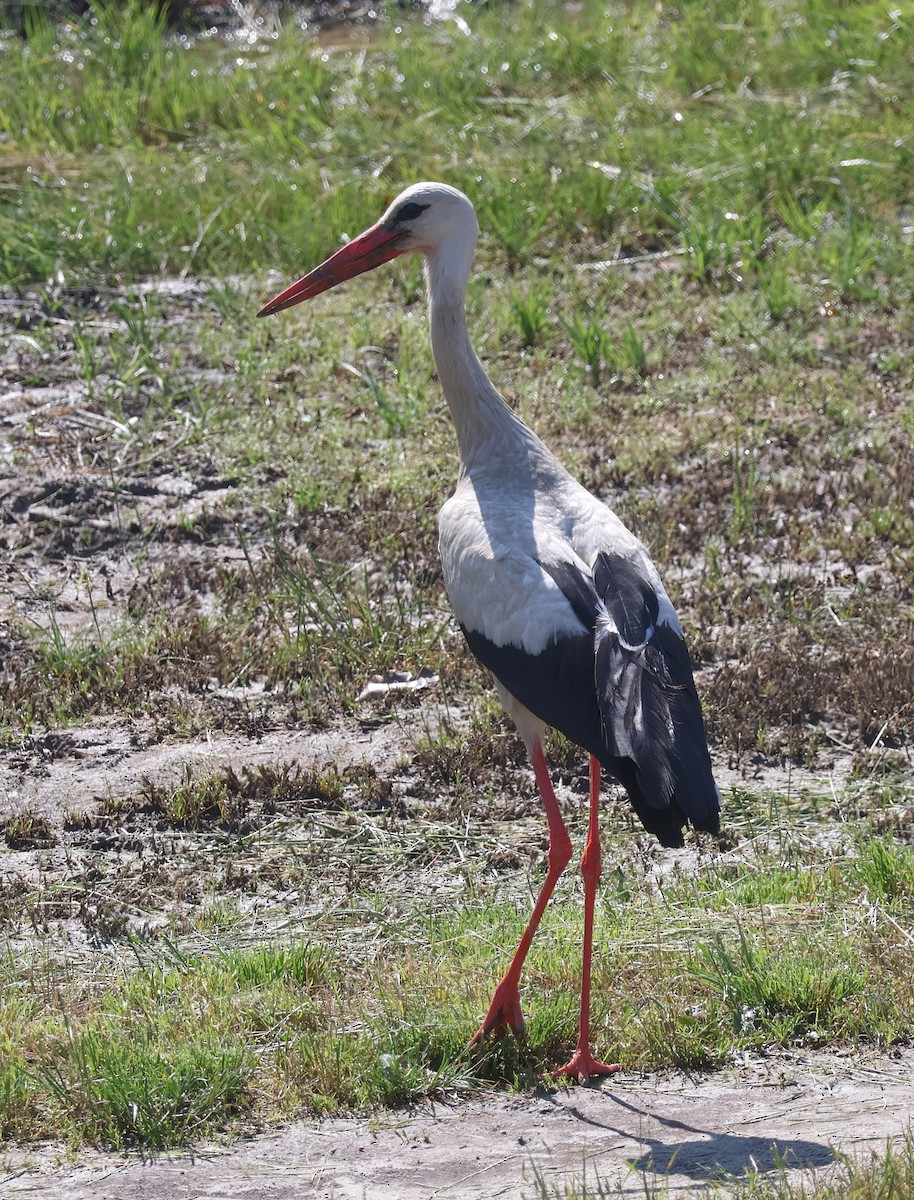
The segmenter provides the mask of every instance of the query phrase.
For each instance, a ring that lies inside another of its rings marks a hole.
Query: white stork
[[[279,312],[409,251],[424,255],[433,356],[458,438],[460,469],[456,490],[439,514],[439,548],[447,592],[470,649],[493,674],[497,691],[526,745],[546,812],[549,832],[548,871],[530,920],[472,1044],[508,1030],[523,1035],[519,982],[525,957],[543,912],[572,851],[543,752],[545,726],[556,727],[590,754],[590,819],[582,861],[585,908],[579,1038],[571,1061],[550,1074],[583,1080],[619,1069],[594,1058],[588,1036],[594,900],[601,869],[598,819],[601,766],[623,785],[641,822],[665,846],[682,846],[685,824],[714,833],[719,829],[720,795],[713,779],[701,709],[680,624],[647,550],[610,509],[577,483],[499,395],[472,349],[466,325],[465,294],[479,229],[472,203],[456,188],[426,181],[407,188],[376,223],[263,307],[257,316]]]

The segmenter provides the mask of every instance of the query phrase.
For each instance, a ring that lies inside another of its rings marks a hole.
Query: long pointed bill
[[[369,228],[260,309],[256,316],[263,317],[283,310],[323,293],[339,283],[372,269],[404,253],[406,248],[403,243],[407,234],[402,230],[392,230],[379,224]]]

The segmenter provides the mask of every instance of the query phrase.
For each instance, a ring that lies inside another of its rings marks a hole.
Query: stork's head
[[[267,316],[314,297],[342,282],[410,251],[420,252],[428,258],[434,258],[444,246],[452,246],[455,256],[468,266],[479,230],[473,206],[465,195],[457,189],[441,183],[426,182],[412,185],[401,193],[391,204],[380,220],[302,278],[278,295],[258,312],[257,316]]]

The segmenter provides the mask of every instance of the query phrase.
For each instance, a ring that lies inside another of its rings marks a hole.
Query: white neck
[[[465,296],[473,250],[473,244],[463,247],[463,254],[452,252],[458,248],[451,242],[447,257],[436,252],[426,253],[426,274],[428,289],[431,345],[440,383],[448,404],[457,435],[461,463],[465,470],[471,468],[479,451],[495,436],[501,441],[529,432],[508,407],[486,374],[471,345],[466,325]]]

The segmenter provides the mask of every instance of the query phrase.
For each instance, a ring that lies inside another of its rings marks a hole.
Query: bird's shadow
[[[614,1093],[605,1092],[606,1099],[644,1120],[645,1125],[654,1124],[697,1137],[678,1140],[649,1136],[640,1130],[626,1129],[587,1115],[572,1104],[565,1110],[579,1121],[602,1128],[614,1135],[637,1140],[644,1145],[644,1153],[628,1161],[634,1170],[662,1175],[680,1174],[697,1181],[710,1182],[752,1174],[762,1174],[781,1169],[807,1169],[825,1166],[835,1161],[835,1154],[828,1145],[801,1138],[751,1136],[722,1132],[690,1125],[638,1106]]]

